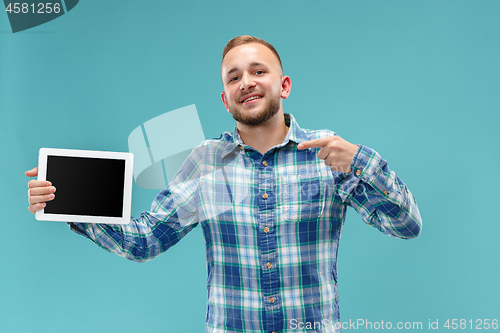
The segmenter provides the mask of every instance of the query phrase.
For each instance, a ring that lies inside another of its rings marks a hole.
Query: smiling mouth
[[[248,98],[243,100],[241,103],[243,103],[258,99],[260,99],[263,97],[261,96],[252,96]]]

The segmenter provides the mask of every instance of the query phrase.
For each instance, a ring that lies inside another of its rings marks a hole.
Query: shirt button
[[[267,199],[268,198],[268,194],[266,193],[265,193],[262,195],[263,199]]]
[[[389,196],[389,191],[385,190],[384,192],[383,190],[383,194],[387,196],[388,194]]]
[[[267,167],[268,166],[268,162],[267,161],[263,161],[262,163],[264,167]]]
[[[361,170],[356,170],[355,174],[358,176],[360,176],[362,172]]]
[[[269,233],[270,230],[269,227],[265,227],[263,230],[266,234]]]
[[[270,269],[272,268],[272,265],[269,261],[266,265],[267,268]]]
[[[272,305],[275,301],[275,298],[274,297],[270,297],[269,300],[269,301]]]
[[[272,333],[277,333],[277,331],[272,331]]]
[[[241,146],[240,147],[240,148],[243,152],[245,149],[245,147]]]

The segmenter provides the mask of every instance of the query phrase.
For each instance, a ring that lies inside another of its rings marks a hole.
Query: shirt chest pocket
[[[324,173],[315,171],[301,174],[286,175],[282,177],[282,213],[287,221],[294,221],[315,219],[322,215],[325,205],[325,188],[326,178]]]

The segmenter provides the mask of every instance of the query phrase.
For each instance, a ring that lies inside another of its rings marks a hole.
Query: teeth
[[[246,99],[242,102],[246,102],[254,99],[258,99],[262,97],[260,96],[255,96],[251,97],[247,99]]]

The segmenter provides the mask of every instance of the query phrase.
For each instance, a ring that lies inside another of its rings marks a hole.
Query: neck
[[[237,128],[242,141],[247,145],[257,150],[262,154],[264,154],[271,148],[282,143],[288,132],[289,128],[286,126],[284,118],[283,110],[280,110],[277,114],[263,124],[256,126],[249,126],[237,122]]]

